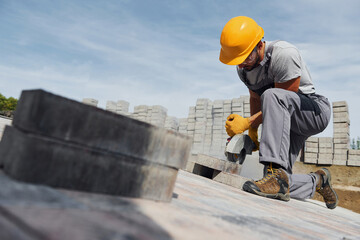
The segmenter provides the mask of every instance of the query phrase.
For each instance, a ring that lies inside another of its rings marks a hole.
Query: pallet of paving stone
[[[86,104],[97,107],[98,101],[98,100],[91,98],[84,98],[82,102],[85,104]]]
[[[168,201],[172,198],[170,193],[176,178],[177,170],[185,165],[191,149],[191,139],[187,136],[107,111],[90,106],[40,90],[23,91],[18,104],[12,127],[8,127],[0,144],[1,163],[5,172],[16,179],[58,187],[135,197],[141,197],[158,200]],[[160,187],[162,181],[166,182],[164,188]],[[140,190],[136,186],[148,188]],[[159,195],[156,191],[165,191]],[[154,191],[154,195],[148,192]]]
[[[313,164],[317,164],[319,152],[319,138],[315,137],[309,137],[305,142],[304,161],[306,163]]]
[[[334,102],[332,103],[333,113],[333,122],[336,123],[350,123],[348,111],[347,101],[337,101],[339,102]]]
[[[317,164],[328,165],[332,165],[333,163],[333,139],[330,137],[319,137],[318,140],[319,149],[318,160]]]
[[[348,150],[343,150],[346,151],[344,154],[334,154],[333,157],[333,165],[341,165],[346,166],[348,159]]]
[[[350,149],[348,151],[348,156],[347,165],[350,166],[356,166],[360,167],[360,150]]]

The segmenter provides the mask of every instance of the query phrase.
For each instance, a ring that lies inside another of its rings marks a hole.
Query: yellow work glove
[[[241,116],[237,114],[232,114],[227,117],[226,125],[225,126],[227,134],[231,137],[232,137],[237,134],[243,133],[245,131],[249,129],[250,125],[249,120],[248,118],[244,118]]]
[[[252,140],[255,144],[256,146],[257,147],[252,150],[255,151],[259,150],[258,132],[258,128],[253,128],[250,126],[249,128],[248,135]]]

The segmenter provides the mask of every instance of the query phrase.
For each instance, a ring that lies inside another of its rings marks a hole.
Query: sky
[[[22,90],[40,88],[81,102],[83,98],[93,98],[99,100],[99,107],[105,108],[107,101],[124,100],[130,102],[130,112],[137,105],[162,105],[168,109],[168,115],[180,118],[187,117],[190,106],[195,106],[197,98],[207,98],[213,101],[219,99],[230,99],[249,94],[248,90],[238,77],[234,67],[223,64],[219,61],[220,37],[222,29],[228,20],[240,15],[252,17],[265,31],[264,41],[284,40],[294,44],[300,51],[308,66],[318,94],[324,95],[331,101],[347,101],[349,107],[352,139],[360,135],[360,128],[357,124],[360,118],[360,78],[360,22],[359,17],[360,1],[354,0],[337,1],[333,0],[265,1],[241,0],[184,0],[180,1],[166,0],[141,1],[137,0],[63,0],[59,1],[45,0],[0,0],[0,91],[4,96],[19,98]],[[332,136],[332,123],[328,128],[318,136]]]

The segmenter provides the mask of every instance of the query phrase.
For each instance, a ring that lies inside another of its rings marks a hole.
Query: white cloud
[[[266,40],[282,39],[293,43],[299,48],[308,64],[318,91],[333,100],[348,100],[351,120],[354,123],[358,117],[359,87],[357,80],[359,73],[360,53],[356,45],[360,37],[359,22],[357,15],[360,3],[346,0],[340,4],[334,1],[299,1],[290,3],[285,1],[275,1],[259,3],[252,1],[229,1],[221,3],[214,1],[182,1],[174,3],[155,1],[138,5],[138,1],[83,1],[79,2],[69,1],[54,2],[45,0],[40,3],[34,1],[27,5],[13,1],[5,6],[6,12],[0,10],[0,26],[8,30],[0,37],[2,56],[0,60],[0,92],[7,96],[17,96],[23,88],[43,88],[65,96],[79,100],[85,97],[92,97],[99,100],[102,107],[107,100],[128,100],[132,106],[143,104],[154,105],[162,105],[168,108],[168,114],[179,117],[186,117],[189,106],[195,105],[197,98],[222,99],[230,99],[248,93],[246,88],[237,77],[234,67],[221,64],[218,60],[219,38],[223,25],[232,17],[239,15],[248,15],[255,18],[265,29]],[[353,123],[351,131],[360,136],[360,129]]]

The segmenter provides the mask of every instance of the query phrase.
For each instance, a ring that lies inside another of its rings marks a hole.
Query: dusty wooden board
[[[0,188],[0,229],[11,225],[6,234],[0,231],[0,239],[7,240],[4,236],[10,236],[13,230],[20,231],[25,234],[16,239],[77,239],[81,240],[102,239],[263,239],[269,238],[282,239],[356,239],[360,234],[360,215],[339,207],[334,210],[327,209],[323,203],[315,201],[300,201],[292,199],[288,202],[262,198],[190,173],[180,171],[175,188],[172,203],[167,203],[138,199],[127,198],[65,190],[15,182],[0,173],[0,184],[5,187]]]

